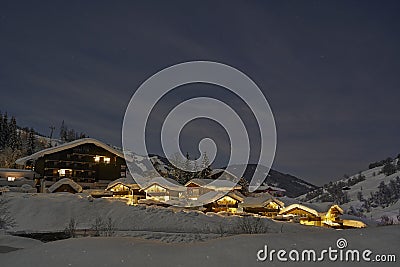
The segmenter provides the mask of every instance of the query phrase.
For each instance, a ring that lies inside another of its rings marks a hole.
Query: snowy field
[[[167,208],[143,205],[133,206],[127,205],[123,199],[103,198],[88,200],[87,195],[83,194],[57,193],[52,194],[18,193],[8,192],[6,196],[10,212],[16,221],[16,225],[9,230],[9,232],[55,232],[64,231],[72,218],[76,221],[76,229],[91,229],[97,218],[101,218],[105,221],[110,217],[113,222],[117,236],[138,236],[148,239],[160,239],[167,242],[188,242],[219,237],[222,234],[227,235],[236,233],[238,225],[243,218],[238,216],[224,216],[213,213],[204,214],[203,212],[183,210],[179,208]],[[267,218],[261,218],[267,227],[267,232],[281,232],[282,223],[275,222]],[[289,223],[284,223],[283,231],[290,232],[304,231],[305,226]]]
[[[350,249],[371,249],[373,253],[394,254],[399,258],[400,226],[370,227],[365,229],[339,230],[306,226],[285,222],[277,222],[262,217],[262,221],[267,227],[264,234],[238,234],[237,229],[243,217],[218,215],[213,213],[207,214],[195,211],[184,211],[180,209],[145,206],[130,206],[120,199],[95,199],[90,201],[85,194],[58,193],[54,194],[10,193],[5,196],[8,200],[7,205],[17,224],[9,232],[55,232],[65,230],[71,218],[77,222],[76,229],[90,229],[96,218],[112,218],[116,231],[113,237],[92,237],[74,238],[45,243],[31,239],[12,236],[0,232],[0,267],[37,266],[184,266],[279,266],[287,265],[298,266],[299,262],[257,261],[257,252],[266,245],[271,249],[314,249],[318,251],[331,247],[336,248],[336,239],[346,238]],[[398,266],[392,263],[368,263],[368,266]],[[304,266],[317,266],[322,262],[303,262]],[[326,261],[327,266],[335,266],[339,263]],[[365,262],[353,263],[351,265],[365,266]],[[344,266],[342,261],[338,266]]]
[[[273,233],[254,235],[238,235],[210,240],[204,242],[186,243],[167,243],[151,240],[147,240],[131,237],[122,237],[78,238],[39,244],[23,249],[6,253],[0,253],[0,262],[2,267],[55,266],[200,266],[318,266],[356,266],[398,266],[400,238],[400,226],[386,226],[352,230],[344,230],[340,231],[332,230],[321,231],[313,227],[307,227],[308,231],[303,231],[295,233]],[[396,255],[397,262],[387,262],[383,263],[371,262],[337,262],[330,261],[326,258],[323,262],[280,262],[276,258],[272,261],[257,261],[257,252],[268,245],[269,249],[284,249],[289,250],[296,249],[300,251],[307,249],[314,249],[318,251],[331,247],[336,248],[336,242],[338,238],[345,238],[348,243],[347,249],[371,250],[373,254],[389,254]]]

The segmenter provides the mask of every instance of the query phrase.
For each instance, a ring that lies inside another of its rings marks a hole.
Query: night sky
[[[367,168],[369,162],[400,154],[400,114],[399,110],[400,90],[400,5],[398,1],[278,1],[247,1],[239,2],[197,1],[193,3],[166,1],[142,1],[140,5],[125,1],[0,1],[0,110],[16,117],[20,126],[30,126],[48,136],[50,124],[59,127],[63,119],[68,126],[110,144],[121,146],[121,130],[124,113],[130,98],[142,82],[161,69],[179,63],[192,60],[209,60],[228,64],[246,73],[257,83],[267,98],[275,116],[278,140],[274,169],[296,175],[318,185]],[[214,91],[208,86],[192,86],[189,94]],[[209,132],[220,137],[219,129],[211,127]],[[176,92],[170,99],[187,98]],[[204,129],[199,122],[191,127]],[[215,93],[224,99],[224,91]]]

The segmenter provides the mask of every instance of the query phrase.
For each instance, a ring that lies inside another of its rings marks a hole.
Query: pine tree
[[[15,117],[12,117],[11,120],[8,125],[8,133],[9,137],[7,141],[7,145],[5,146],[9,147],[14,150],[18,148],[18,137],[16,121]]]
[[[70,129],[69,131],[68,129],[66,141],[70,142],[76,140],[76,134],[74,129]]]
[[[66,128],[65,123],[63,119],[60,129],[60,138],[62,141],[66,141],[67,137],[67,126]]]
[[[359,201],[363,201],[363,195],[361,191],[358,191],[357,194],[357,198]]]
[[[242,177],[239,181],[238,184],[239,185],[241,186],[241,190],[240,191],[244,194],[246,195],[248,192],[249,183],[246,179]]]
[[[6,112],[2,117],[1,124],[2,124],[1,128],[2,128],[1,134],[1,138],[0,142],[1,148],[3,148],[7,147],[9,138],[9,129],[8,116]]]
[[[197,162],[197,160],[195,160],[193,165],[192,172],[192,179],[198,178],[199,176],[199,168]]]
[[[393,162],[387,162],[382,169],[382,173],[383,173],[387,176],[388,176],[395,173],[396,171],[396,167],[391,163]]]
[[[186,158],[183,167],[184,167],[182,181],[182,182],[180,183],[185,184],[191,179],[192,173],[189,171],[193,169],[192,168],[191,166],[189,153],[186,153]]]
[[[176,181],[181,182],[182,180],[182,170],[181,165],[182,167],[182,162],[181,158],[178,153],[176,153],[171,156],[172,171],[171,175]]]
[[[18,150],[22,150],[22,140],[21,131],[18,131],[17,135],[17,139],[16,148]]]
[[[34,130],[31,128],[29,131],[28,135],[28,139],[27,150],[28,155],[30,155],[34,153],[36,149],[36,139]]]
[[[211,173],[212,169],[211,169],[209,160],[207,155],[205,151],[203,154],[202,160],[202,164],[201,168],[202,170],[200,176],[200,178],[204,179],[209,177]]]

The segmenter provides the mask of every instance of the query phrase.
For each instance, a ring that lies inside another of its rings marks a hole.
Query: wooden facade
[[[141,199],[145,199],[146,195],[144,191],[142,191],[139,185],[135,183],[131,183],[125,182],[122,180],[127,180],[127,178],[120,178],[110,184],[106,189],[106,191],[111,193],[113,197],[120,197],[129,199],[129,204],[137,204]]]
[[[235,213],[238,211],[239,203],[243,202],[244,198],[241,194],[240,192],[234,191],[229,192],[229,193],[218,198],[214,201],[210,203],[204,205],[205,211],[207,212],[211,211],[212,212],[224,212]]]
[[[32,169],[40,175],[40,179],[46,181],[50,184],[64,178],[68,178],[80,184],[84,188],[105,188],[109,182],[126,176],[126,163],[123,154],[94,139],[82,139],[38,152],[28,157],[17,160],[17,163],[24,164],[26,169]]]

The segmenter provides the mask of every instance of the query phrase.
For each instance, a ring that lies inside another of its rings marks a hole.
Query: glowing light
[[[72,174],[72,169],[61,169],[59,170],[58,171],[59,175],[61,176],[59,177],[65,177],[65,176],[70,174],[71,172]]]
[[[96,155],[94,158],[94,160],[96,163],[100,163],[102,162],[108,164],[111,162],[111,159],[108,157]]]

